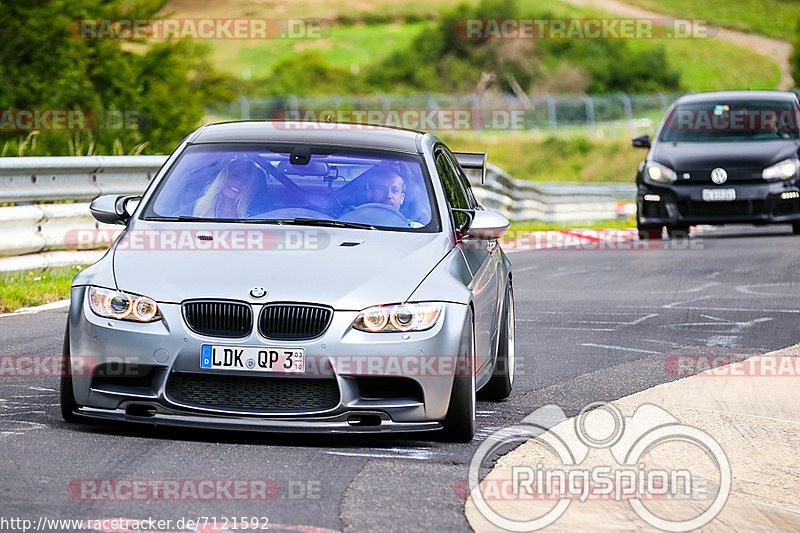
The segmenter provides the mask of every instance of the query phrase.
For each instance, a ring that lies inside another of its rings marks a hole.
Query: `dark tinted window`
[[[433,231],[439,229],[433,207],[430,181],[419,156],[373,151],[368,152],[336,147],[310,147],[234,145],[201,145],[189,146],[154,193],[144,213],[145,218],[163,218],[206,221],[285,222],[294,219],[325,220],[366,224],[381,228]],[[305,160],[296,165],[291,157],[300,157],[303,152]]]
[[[471,209],[472,207],[470,200],[463,188],[461,182],[444,151],[438,151],[436,158],[437,171],[441,179],[446,199],[450,208],[463,209]],[[454,221],[457,228],[463,227],[468,222],[468,215],[458,212],[453,212]]]
[[[723,100],[716,102],[709,102],[682,104],[673,108],[665,118],[660,140],[670,142],[700,142],[757,141],[783,139],[797,139],[800,126],[797,106],[790,102],[745,100],[732,101]]]
[[[465,192],[469,202],[470,208],[474,208],[478,205],[470,185],[468,178],[452,153],[446,151],[450,164],[456,175],[458,180]]]

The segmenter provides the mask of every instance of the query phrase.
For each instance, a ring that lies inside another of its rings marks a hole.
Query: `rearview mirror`
[[[631,139],[632,146],[640,148],[651,148],[651,143],[650,136],[645,134],[635,137]]]
[[[490,211],[477,210],[472,214],[472,219],[465,232],[466,236],[483,239],[496,239],[502,237],[508,230],[510,226],[510,222],[505,217],[498,213]]]
[[[138,201],[142,197],[131,195],[106,195],[96,198],[90,205],[90,211],[94,218],[101,222],[109,224],[118,224],[125,225],[131,219],[131,213],[126,209],[128,202],[133,200]]]

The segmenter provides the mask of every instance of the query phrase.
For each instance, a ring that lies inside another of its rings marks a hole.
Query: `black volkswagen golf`
[[[681,97],[668,111],[652,140],[646,134],[631,140],[635,147],[650,148],[646,158],[639,166],[637,177],[637,225],[641,236],[660,240],[664,226],[670,235],[688,231],[690,226],[700,224],[792,224],[794,234],[800,234],[800,162],[798,158],[800,105],[795,93],[770,91],[738,91],[694,94]]]

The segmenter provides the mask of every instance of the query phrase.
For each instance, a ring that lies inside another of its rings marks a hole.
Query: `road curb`
[[[704,531],[757,530],[769,523],[779,530],[800,530],[800,506],[795,495],[800,491],[800,478],[796,472],[796,452],[800,447],[800,413],[796,408],[800,399],[800,390],[797,386],[800,375],[800,344],[666,383],[610,402],[627,416],[646,404],[668,411],[682,424],[704,431],[720,444],[730,463],[732,478],[730,495],[720,514],[704,527]],[[606,499],[601,501],[572,501],[562,516],[547,527],[548,531],[585,529],[595,531],[656,530],[638,517],[627,500]],[[489,485],[511,479],[512,466],[540,464],[541,443],[559,432],[559,425],[574,425],[575,418],[570,418],[499,458],[484,480]],[[504,517],[518,521],[531,520],[531,499],[509,498],[490,506]],[[480,512],[471,496],[465,502],[465,515],[473,530],[480,533],[506,530],[491,522]],[[614,465],[608,462],[592,462],[593,456],[609,450],[592,450],[582,467]],[[764,369],[785,369],[780,373]],[[604,460],[613,461],[610,455]]]

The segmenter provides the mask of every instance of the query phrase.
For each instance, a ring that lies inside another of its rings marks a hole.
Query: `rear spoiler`
[[[455,152],[453,154],[457,160],[460,166],[464,169],[477,170],[481,170],[481,184],[485,184],[486,171],[487,152],[479,153]]]

